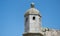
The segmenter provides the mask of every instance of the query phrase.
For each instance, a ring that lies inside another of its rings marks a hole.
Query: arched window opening
[[[33,20],[35,20],[35,17],[33,17]]]

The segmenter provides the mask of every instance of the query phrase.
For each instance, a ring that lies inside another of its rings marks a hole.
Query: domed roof
[[[34,2],[33,4],[32,2],[31,7],[30,9],[26,11],[25,16],[29,15],[30,14],[35,14],[40,16],[39,11],[38,10],[34,8]]]

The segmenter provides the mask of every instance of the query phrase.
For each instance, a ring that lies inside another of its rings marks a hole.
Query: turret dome
[[[32,3],[31,6],[31,8],[27,10],[24,16],[26,16],[31,14],[35,14],[40,16],[39,12],[40,11],[35,8],[34,7],[34,3]]]

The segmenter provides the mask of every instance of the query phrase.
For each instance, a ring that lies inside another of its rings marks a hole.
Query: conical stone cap
[[[31,2],[31,8],[27,10],[24,16],[32,15],[36,14],[34,15],[39,15],[40,17],[39,10],[36,9],[33,2],[32,4]]]

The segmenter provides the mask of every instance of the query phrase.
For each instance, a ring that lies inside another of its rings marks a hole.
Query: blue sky
[[[40,13],[42,16],[42,27],[54,28],[55,29],[60,29],[60,0],[0,0],[0,36],[22,36],[22,35],[24,31],[24,14],[26,11],[26,10],[30,8],[30,5],[33,1],[35,4],[35,8],[37,8],[40,12]]]

